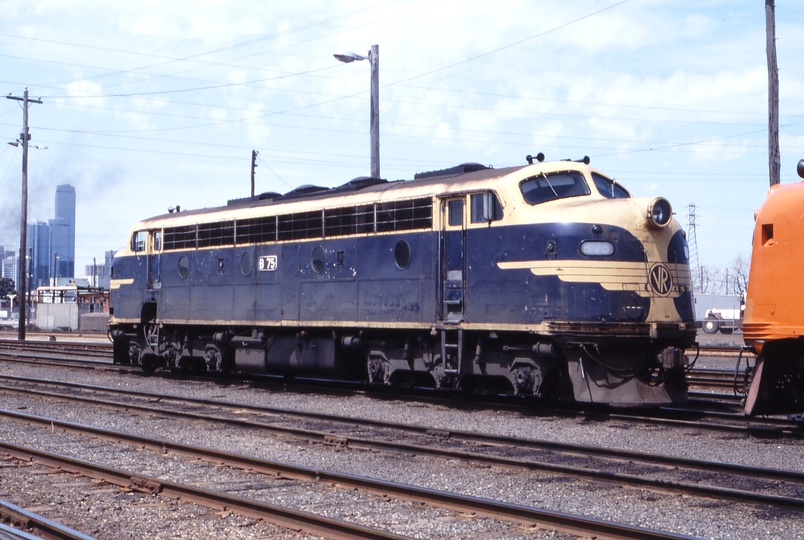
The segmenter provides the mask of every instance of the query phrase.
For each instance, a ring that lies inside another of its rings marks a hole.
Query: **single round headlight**
[[[648,216],[647,216],[649,224],[658,228],[662,228],[668,225],[672,217],[672,208],[669,201],[661,197],[658,197],[651,202],[648,211]]]

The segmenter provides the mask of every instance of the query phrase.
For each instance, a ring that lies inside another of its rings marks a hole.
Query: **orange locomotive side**
[[[744,322],[744,340],[758,356],[753,379],[746,401],[745,412],[750,415],[763,414],[794,413],[804,411],[804,181],[799,183],[772,186],[762,206],[755,214],[755,226]],[[798,163],[798,174],[804,179],[804,159]]]

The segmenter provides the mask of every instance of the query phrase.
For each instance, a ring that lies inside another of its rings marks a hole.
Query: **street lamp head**
[[[31,145],[27,145],[28,148],[41,149],[41,150],[48,149],[48,147],[47,146],[35,145],[37,146]],[[21,144],[19,140],[15,140],[7,143],[12,146],[17,147]]]
[[[368,59],[368,57],[357,54],[353,52],[345,52],[341,53],[337,53],[333,55],[336,59],[342,62],[346,63],[350,63],[357,60],[357,61],[364,60]]]

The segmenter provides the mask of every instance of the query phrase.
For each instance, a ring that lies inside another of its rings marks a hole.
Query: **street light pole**
[[[379,123],[379,62],[378,45],[372,45],[368,55],[364,56],[351,52],[334,54],[334,57],[340,61],[346,63],[363,60],[369,60],[371,68],[370,101],[370,141],[371,177],[380,178],[380,146]]]
[[[29,99],[27,86],[24,90],[24,97],[20,98],[15,96],[8,95],[6,98],[23,102],[23,129],[19,141],[23,148],[22,173],[21,211],[20,224],[20,240],[19,275],[23,278],[19,280],[19,295],[22,300],[21,303],[27,300],[27,295],[25,279],[26,273],[27,227],[27,201],[28,197],[27,180],[28,142],[30,138],[28,126],[28,107],[30,102],[41,104],[41,100]],[[25,340],[27,309],[20,308],[19,313],[18,340]]]

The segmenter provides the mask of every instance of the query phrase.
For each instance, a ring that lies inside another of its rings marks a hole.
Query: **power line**
[[[175,73],[184,73],[192,70],[223,65],[230,66],[228,62],[205,62],[194,60],[196,58],[247,45],[277,37],[351,16],[355,14],[374,9],[376,6],[354,10],[354,11],[300,27],[225,47],[179,58],[172,58],[163,62],[126,70],[117,70],[110,73],[87,78],[80,80],[91,80],[121,74],[126,74],[166,65],[190,60],[203,64],[199,67],[183,70]],[[364,23],[328,34],[321,35],[299,42],[285,45],[257,53],[251,53],[234,60],[240,60],[295,46],[342,33],[401,15],[397,13],[392,15]],[[173,93],[206,90],[230,85],[217,85],[212,86],[160,92],[110,94],[83,96],[44,96],[49,98],[54,97],[64,98],[69,97],[132,97],[153,95],[163,93]],[[173,77],[176,74],[156,74],[152,78]],[[291,74],[293,76],[323,70],[329,68],[322,68],[317,70]],[[231,66],[246,69],[259,69],[245,66]],[[274,80],[269,78],[250,82],[257,82]],[[419,8],[415,7],[402,12],[407,13]],[[106,86],[108,87],[118,86],[124,83]],[[249,83],[235,83],[244,85]],[[74,80],[65,82],[78,82]],[[387,3],[396,3],[396,1]]]
[[[419,75],[383,85],[384,88],[407,82],[434,74],[493,54],[554,32],[614,8],[627,2],[629,0],[621,0],[621,1],[568,22],[539,33],[511,43],[490,51],[475,56],[434,70]]]
[[[235,83],[228,83],[198,87],[181,89],[146,92],[138,92],[115,94],[58,95],[44,96],[53,99],[79,99],[96,98],[100,97],[104,98],[137,97],[183,93],[252,85],[257,83],[284,79],[312,73],[334,69],[339,66],[332,65],[313,69],[300,72],[290,73],[273,77],[258,79]]]
[[[286,181],[272,168],[262,158],[258,156],[258,159],[260,163],[261,163],[286,185],[287,187],[292,189],[293,186],[292,186]]]
[[[551,103],[560,103],[597,106],[623,108],[643,110],[657,110],[671,112],[683,112],[717,114],[737,115],[735,114],[758,116],[764,117],[766,113],[756,112],[732,111],[720,110],[716,111],[712,110],[681,108],[654,106],[644,106],[632,104],[583,101],[573,100],[562,100],[551,98],[545,98],[522,95],[497,93],[493,92],[481,92],[468,90],[452,89],[414,85],[396,84],[400,87],[432,91],[440,91],[450,93],[476,95],[486,97],[497,97],[510,98]]]
[[[103,46],[94,46],[81,43],[69,42],[4,33],[0,33],[0,36],[16,39],[24,39],[32,41],[49,43],[64,46],[68,46],[133,55],[164,59],[166,61],[126,70],[116,70],[112,73],[92,77],[88,79],[100,78],[120,74],[125,74],[179,62],[193,60],[202,56],[213,54],[281,36],[351,16],[375,8],[373,6],[355,10],[326,19],[284,31],[275,33],[211,50],[182,57],[173,57],[137,51],[118,49],[113,49]],[[218,63],[210,63],[214,65],[221,65]]]
[[[548,34],[599,14],[627,2],[629,0],[623,0],[609,6],[537,34],[461,61],[412,77],[383,85],[384,88],[420,78],[485,57]],[[186,89],[152,92],[79,96],[45,96],[51,98],[105,97],[133,97],[188,92],[243,85],[249,83],[230,83],[227,84]],[[321,105],[342,99],[365,94],[365,92],[360,92],[354,95],[344,96],[307,107]],[[263,79],[248,82],[250,83],[261,82],[274,79]],[[310,73],[318,70],[309,70],[298,74]],[[206,53],[195,55],[183,58],[189,59]],[[132,70],[120,72],[122,73],[129,72]]]
[[[448,107],[463,110],[501,112],[534,117],[553,116],[563,118],[588,118],[589,115],[557,112],[545,112],[510,109],[505,109],[497,107],[482,107],[467,105],[460,105],[452,103]],[[721,126],[759,126],[763,124],[708,121],[702,120],[690,121],[670,119],[648,120],[655,124],[687,124]],[[331,117],[322,115],[302,114],[295,114],[288,112],[276,111],[271,114],[287,114],[293,116],[316,118],[327,118],[342,121],[364,122],[355,118]],[[414,105],[418,107],[424,106],[443,107],[442,103],[430,103],[419,101],[386,99],[383,101],[389,103]],[[636,118],[596,115],[605,120],[618,121],[643,122],[648,121],[645,117]],[[143,112],[139,110],[134,111],[146,115],[167,116],[191,119],[204,119],[204,117],[189,115],[174,115],[169,113]],[[101,110],[124,111],[132,111],[134,110],[117,107],[107,107],[79,104],[68,104],[67,106],[93,108]],[[215,107],[231,110],[251,112],[259,112],[255,109],[220,105]],[[105,131],[105,133],[115,133],[158,131],[158,128],[151,130],[123,130]],[[430,128],[435,126],[404,124],[384,121],[384,125],[401,125]],[[200,104],[171,100],[155,100],[159,102],[174,103],[197,106]],[[319,92],[294,91],[289,92],[323,95]],[[477,131],[458,128],[452,128],[459,131]],[[789,123],[784,127],[790,127],[798,123]],[[645,110],[651,110],[648,106]]]

